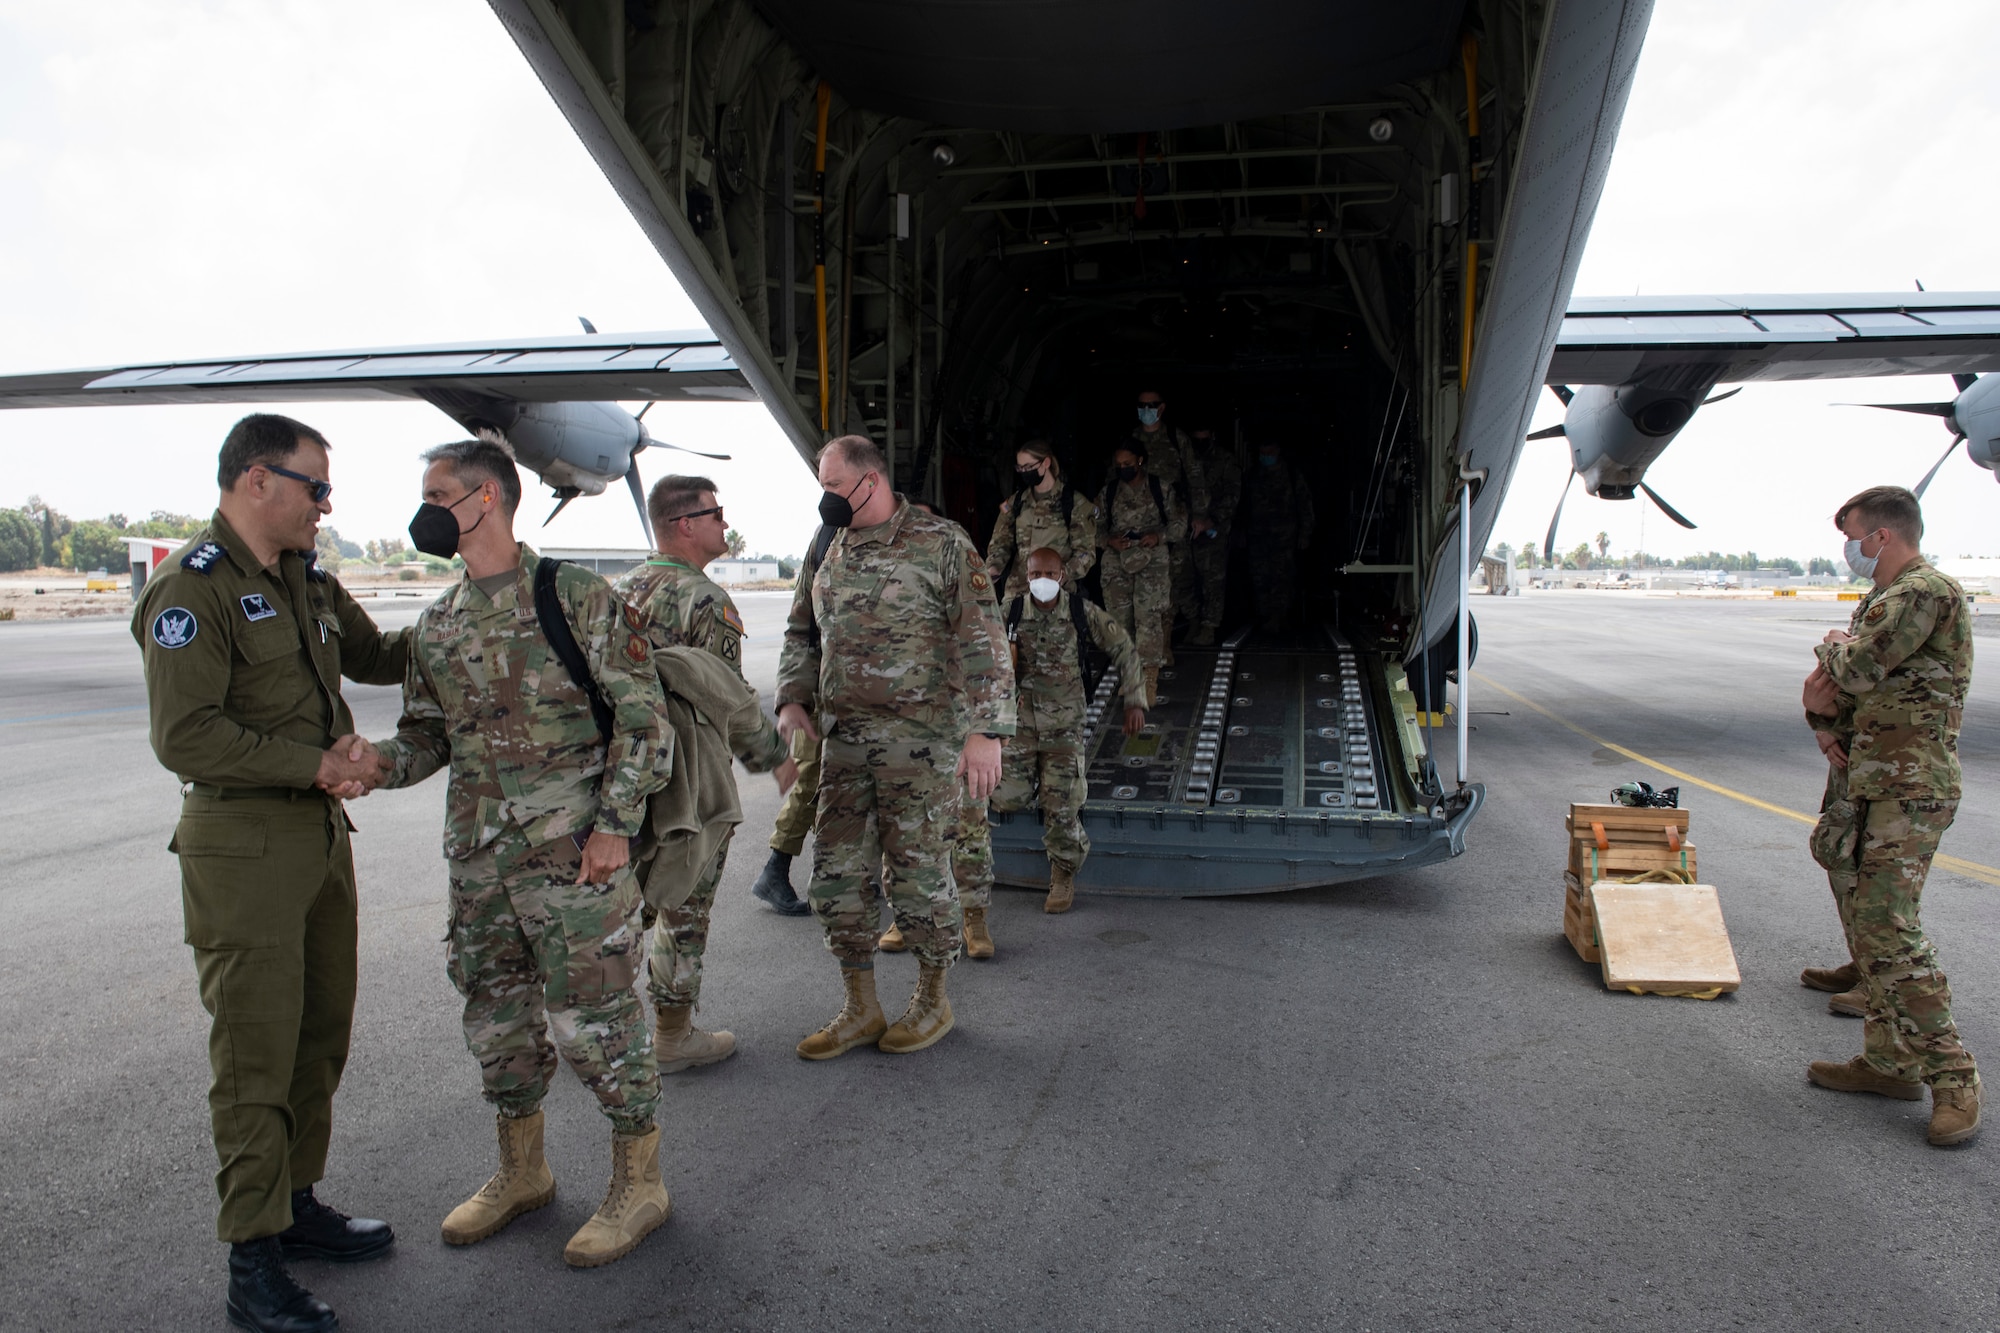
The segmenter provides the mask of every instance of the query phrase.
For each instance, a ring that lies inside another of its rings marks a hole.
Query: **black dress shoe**
[[[803,916],[811,913],[811,906],[798,898],[789,880],[791,856],[773,850],[753,887],[752,894],[780,914],[790,916]]]
[[[388,1251],[394,1243],[393,1231],[386,1223],[376,1220],[351,1218],[317,1200],[311,1187],[293,1192],[291,1198],[294,1223],[278,1237],[286,1259],[312,1258],[338,1262],[354,1262],[374,1258]]]
[[[284,1267],[282,1248],[276,1236],[231,1245],[226,1312],[229,1323],[253,1333],[338,1333],[339,1319],[327,1305],[295,1282]]]

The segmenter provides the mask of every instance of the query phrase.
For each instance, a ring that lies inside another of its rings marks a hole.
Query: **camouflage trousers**
[[[1167,640],[1164,630],[1171,617],[1170,555],[1165,547],[1145,548],[1134,545],[1123,552],[1105,549],[1101,566],[1101,582],[1107,613],[1128,632],[1144,666],[1159,666],[1165,661]]]
[[[1170,600],[1166,608],[1169,630],[1176,612],[1193,617],[1199,609],[1201,593],[1201,579],[1193,558],[1193,542],[1183,541],[1170,545],[1171,587]]]
[[[557,1068],[559,1049],[620,1133],[643,1134],[653,1125],[661,1093],[649,1030],[635,988],[642,937],[640,889],[631,871],[622,869],[608,883],[575,884],[582,853],[572,838],[531,846],[518,828],[510,826],[498,839],[451,866],[450,917],[446,956],[449,978],[465,1000],[462,1020],[467,1046],[480,1064],[486,1099],[507,1116],[527,1116],[539,1105]]]
[[[994,880],[994,867],[989,819],[986,804],[972,801],[961,792],[959,817],[952,849],[952,867],[954,883],[962,908],[986,908],[990,905]]]
[[[1253,543],[1250,553],[1251,576],[1258,620],[1265,628],[1279,628],[1289,624],[1297,587],[1296,551],[1291,541]]]
[[[679,904],[660,910],[654,923],[647,967],[647,992],[655,1007],[696,1007],[700,997],[703,961],[713,905],[734,832],[732,826],[697,879],[693,888]]]
[[[1866,994],[1864,1057],[1871,1067],[1891,1076],[1947,1089],[1977,1085],[1976,1063],[1960,1041],[1951,1015],[1949,985],[1920,922],[1920,897],[1941,836],[1954,820],[1957,801],[1838,801],[1828,808],[1814,834],[1814,854],[1825,864],[1840,918]]]
[[[812,830],[816,814],[821,765],[821,744],[801,730],[792,737],[791,754],[799,770],[798,780],[784,798],[769,844],[771,850],[795,858],[802,853],[805,837]]]
[[[1216,536],[1189,543],[1198,580],[1199,594],[1198,626],[1212,631],[1220,628],[1224,619],[1229,550],[1227,531],[1219,531]]]
[[[1012,813],[1026,811],[1038,798],[1044,827],[1043,844],[1051,861],[1079,869],[1089,852],[1089,839],[1080,822],[1080,811],[1087,795],[1086,765],[1081,736],[1073,732],[1043,733],[1020,727],[1003,749],[1003,774],[994,799],[995,808]]]
[[[879,907],[868,886],[878,872],[902,933],[923,963],[948,968],[959,952],[962,914],[951,871],[952,843],[959,819],[960,788],[956,773],[960,747],[943,743],[850,742],[830,737],[824,742],[810,902],[825,931],[827,946],[846,966],[872,966],[880,927]]]

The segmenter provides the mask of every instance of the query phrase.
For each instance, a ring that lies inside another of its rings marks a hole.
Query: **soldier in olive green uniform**
[[[484,440],[428,450],[423,506],[411,529],[419,551],[464,555],[466,576],[424,611],[415,629],[397,736],[381,746],[395,786],[407,786],[449,766],[443,848],[450,870],[447,972],[464,999],[463,1029],[497,1119],[501,1170],[442,1224],[446,1243],[473,1244],[554,1197],[554,1179],[542,1156],[542,1101],[562,1055],[596,1098],[612,1126],[612,1186],[598,1213],[569,1241],[564,1260],[586,1268],[618,1259],[665,1219],[671,1206],[658,1169],[659,1075],[635,986],[642,942],[641,893],[628,862],[630,840],[643,829],[649,799],[671,777],[672,739],[665,721],[666,703],[643,625],[596,574],[570,563],[554,568],[553,594],[563,625],[543,624],[536,594],[542,559],[512,535],[520,481],[509,453]],[[584,680],[565,666],[556,643],[566,634],[581,651]],[[608,714],[601,728],[592,691]]]
[[[1189,436],[1165,421],[1166,406],[1160,393],[1148,388],[1137,395],[1136,410],[1139,422],[1129,439],[1141,446],[1146,470],[1180,506],[1188,521],[1188,534],[1205,529],[1213,513],[1208,483]],[[1199,591],[1190,544],[1184,537],[1172,537],[1169,547],[1170,588],[1162,634],[1163,664],[1172,663],[1171,638],[1176,614],[1192,614],[1198,605]]]
[[[703,477],[669,476],[655,483],[647,501],[658,554],[616,581],[614,591],[640,614],[655,650],[682,646],[703,649],[728,664],[741,680],[743,622],[730,596],[703,573],[706,564],[727,552],[726,525],[713,482]],[[732,1033],[695,1031],[691,1017],[700,1000],[703,959],[716,889],[724,869],[735,826],[729,824],[721,834],[718,847],[692,885],[655,881],[650,864],[636,867],[651,910],[658,913],[648,964],[648,991],[656,1011],[655,1054],[662,1074],[726,1059],[736,1047]],[[781,790],[797,776],[786,745],[760,710],[752,751],[743,756],[753,771],[779,770]],[[721,767],[709,779],[734,784],[733,772]]]
[[[1166,632],[1171,623],[1171,574],[1168,547],[1185,537],[1187,518],[1176,495],[1145,469],[1144,445],[1135,440],[1120,446],[1114,454],[1114,474],[1098,502],[1104,516],[1101,579],[1106,609],[1133,640],[1144,668],[1148,703],[1156,696],[1158,671],[1170,657]]]
[[[785,729],[810,728],[815,713],[826,723],[811,899],[840,965],[847,1000],[837,1018],[799,1045],[803,1058],[828,1059],[870,1039],[892,1054],[924,1049],[953,1025],[944,978],[958,951],[961,914],[950,871],[947,837],[958,821],[961,777],[969,800],[984,802],[998,778],[1000,739],[1013,731],[1012,682],[985,568],[962,528],[921,512],[888,490],[882,454],[866,437],[847,436],[830,443],[820,456],[821,518],[840,530],[812,584],[794,600],[779,675],[780,720]],[[917,989],[901,1021],[886,1026],[874,993],[872,970],[879,916],[867,883],[877,872],[921,966]]]
[[[1085,715],[1093,685],[1086,678],[1077,625],[1080,613],[1090,639],[1118,673],[1126,735],[1135,735],[1143,725],[1146,700],[1143,664],[1130,638],[1106,612],[1060,586],[1060,555],[1046,547],[1030,554],[1028,592],[1003,604],[1002,617],[1011,646],[1015,672],[1017,708],[1016,732],[1003,754],[1003,778],[994,799],[995,808],[1011,812],[1026,810],[1038,796],[1052,876],[1044,911],[1060,914],[1072,905],[1074,875],[1088,855],[1089,841],[1079,819],[1087,795]]]
[[[312,1186],[324,1176],[334,1095],[346,1061],[357,982],[357,900],[347,818],[330,789],[357,793],[380,776],[374,758],[352,759],[352,717],[341,693],[341,677],[381,685],[400,678],[407,659],[407,635],[384,635],[338,582],[314,566],[318,517],[330,511],[326,441],[307,426],[273,414],[254,414],[235,424],[220,453],[221,504],[215,518],[145,584],[131,624],[144,656],[153,749],[162,764],[185,783],[182,814],[170,847],[180,859],[186,939],[194,953],[203,1004],[210,1014],[210,1122],[218,1158],[219,1238],[232,1243],[228,1313],[242,1327],[332,1328],[333,1314],[283,1273],[282,1256],[362,1258],[386,1251],[394,1238],[383,1223],[350,1220],[315,1200]]]
[[[816,814],[820,774],[821,741],[803,728],[791,735],[791,756],[799,775],[783,800],[769,843],[770,854],[753,885],[753,894],[783,916],[811,915],[811,905],[798,897],[789,879],[792,860],[802,853],[806,835],[812,831]],[[835,531],[820,525],[794,578],[794,600],[809,588]]]
[[[1878,487],[1853,497],[1835,519],[1848,540],[1848,564],[1876,584],[1856,609],[1848,632],[1832,631],[1815,651],[1820,664],[1807,686],[1808,719],[1831,763],[1823,812],[1810,840],[1814,856],[1826,870],[1865,997],[1864,1053],[1848,1062],[1812,1061],[1808,1076],[1821,1086],[1915,1100],[1932,1088],[1931,1143],[1943,1145],[1968,1140],[1978,1127],[1981,1099],[1975,1062],[1960,1040],[1951,1015],[1949,986],[1920,922],[1920,896],[1940,837],[1952,822],[1962,790],[1957,741],[1970,684],[1972,647],[1970,619],[1961,587],[1925,562],[1917,549],[1923,526],[1915,497],[1899,487]]]
[[[1202,471],[1208,494],[1207,524],[1190,532],[1189,544],[1200,587],[1200,608],[1198,628],[1191,642],[1201,646],[1213,645],[1224,620],[1230,541],[1242,489],[1242,471],[1232,451],[1207,430],[1198,428],[1192,435],[1194,455]]]
[[[1063,582],[1075,590],[1097,559],[1099,515],[1095,503],[1068,486],[1047,440],[1030,440],[1016,452],[1017,492],[1001,504],[988,549],[987,567],[1003,602],[1023,592],[1027,585],[1026,554],[1043,546],[1058,552],[1064,563]]]

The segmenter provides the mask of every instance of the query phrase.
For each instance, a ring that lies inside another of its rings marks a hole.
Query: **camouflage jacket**
[[[1069,522],[1064,524],[1061,501],[1063,483],[1059,482],[1046,496],[1027,488],[1002,502],[988,550],[987,566],[991,576],[1000,586],[1001,600],[1023,593],[1027,586],[1026,560],[1033,551],[1047,546],[1064,558],[1064,584],[1074,589],[1096,561],[1099,515],[1095,501],[1081,492],[1072,492]]]
[[[225,786],[311,788],[324,750],[355,728],[339,680],[388,685],[403,677],[408,654],[408,631],[384,634],[334,577],[316,569],[312,552],[283,552],[275,569],[264,569],[219,513],[144,584],[130,626],[142,650],[149,703],[151,744],[161,764],[183,779]]]
[[[1065,591],[1046,609],[1024,594],[1007,602],[1001,615],[1012,641],[1017,687],[1017,718],[1021,730],[1032,729],[1043,737],[1080,734],[1087,705],[1070,594]],[[1143,666],[1129,634],[1103,609],[1085,599],[1085,621],[1093,642],[1117,671],[1125,707],[1147,706]]]
[[[658,555],[623,575],[613,584],[614,592],[639,613],[655,651],[684,646],[702,649],[725,662],[742,679],[743,622],[731,598],[703,572],[668,556]],[[739,719],[748,730],[731,738],[737,754],[754,773],[768,771],[789,756],[789,749],[778,735],[774,724],[758,709],[754,718]]]
[[[1244,487],[1248,497],[1246,531],[1252,545],[1281,545],[1302,547],[1310,542],[1314,524],[1314,513],[1310,493],[1304,481],[1289,464],[1281,459],[1269,468],[1257,462],[1249,468]]]
[[[1147,472],[1161,480],[1169,495],[1176,496],[1191,514],[1212,514],[1207,483],[1190,438],[1170,424],[1150,434],[1136,426],[1129,438],[1147,450],[1145,466]]]
[[[643,624],[598,575],[568,562],[558,570],[557,593],[615,723],[608,755],[585,694],[552,650],[535,613],[532,582],[540,557],[523,543],[518,578],[490,599],[468,575],[423,611],[415,627],[398,734],[380,747],[393,766],[389,786],[407,786],[450,764],[444,854],[458,860],[488,844],[509,825],[519,826],[534,845],[593,830],[628,837],[641,830],[648,797],[671,779],[672,737],[665,719],[665,700]]]
[[[1811,726],[1840,737],[1850,760],[1840,785],[1848,796],[1863,800],[1956,800],[1962,793],[1957,744],[1973,661],[1971,625],[1961,587],[1919,558],[1884,588],[1871,590],[1857,606],[1849,625],[1855,643],[1816,645],[1815,654],[1840,690],[1836,718],[1807,717]]]
[[[1176,494],[1162,482],[1158,499],[1142,474],[1131,484],[1121,483],[1115,475],[1098,501],[1103,515],[1099,545],[1108,551],[1110,539],[1132,532],[1141,534],[1160,533],[1164,543],[1178,543],[1187,537],[1188,515]]]
[[[1242,496],[1242,469],[1231,450],[1217,443],[1205,449],[1196,446],[1195,455],[1202,469],[1207,488],[1210,506],[1207,516],[1216,528],[1218,540],[1226,540],[1232,531]]]
[[[812,580],[796,591],[780,661],[778,701],[823,714],[829,734],[852,743],[939,741],[958,748],[971,733],[1013,734],[1013,677],[987,571],[961,527],[899,503],[889,519],[871,528],[841,530]],[[809,632],[815,615],[821,638],[815,647]]]

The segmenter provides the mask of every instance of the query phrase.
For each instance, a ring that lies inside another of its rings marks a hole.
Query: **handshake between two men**
[[[387,780],[391,773],[391,765],[373,742],[351,733],[342,737],[322,753],[314,785],[338,799],[351,800],[366,795]]]

